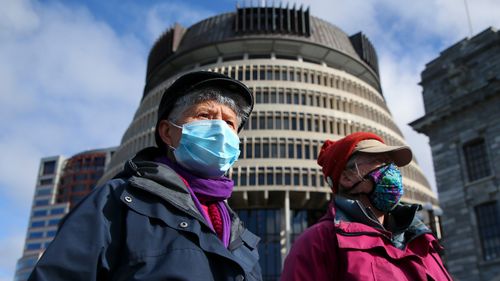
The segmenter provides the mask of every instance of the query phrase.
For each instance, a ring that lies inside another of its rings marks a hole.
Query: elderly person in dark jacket
[[[62,280],[200,280],[261,280],[257,249],[259,238],[244,228],[237,216],[224,201],[230,197],[233,189],[233,181],[223,175],[237,160],[240,152],[238,135],[253,107],[253,97],[245,85],[224,75],[210,72],[191,72],[177,79],[164,93],[159,108],[155,136],[158,147],[145,148],[125,164],[124,171],[103,186],[97,188],[68,215],[61,226],[57,235],[36,266],[29,279],[53,281]]]

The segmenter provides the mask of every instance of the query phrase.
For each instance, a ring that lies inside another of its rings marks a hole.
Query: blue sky
[[[16,261],[21,255],[40,157],[59,155],[69,156],[87,149],[100,148],[119,145],[123,133],[130,122],[141,98],[144,82],[147,54],[154,41],[167,28],[177,21],[186,27],[202,19],[219,13],[235,11],[236,1],[167,0],[163,1],[138,1],[126,0],[54,1],[0,0],[0,156],[0,218],[2,225],[0,232],[0,281],[12,280]],[[310,7],[312,15],[325,19],[351,35],[362,30],[377,48],[383,89],[389,108],[433,186],[435,182],[430,151],[427,138],[414,132],[407,124],[424,114],[419,76],[425,65],[447,47],[470,35],[463,0],[432,0],[410,1],[388,0],[312,0],[289,2]],[[490,26],[500,28],[500,0],[468,0],[474,35]],[[253,0],[255,6],[265,2]]]

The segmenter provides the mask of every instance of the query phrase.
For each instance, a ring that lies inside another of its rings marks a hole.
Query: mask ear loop
[[[179,125],[178,125],[173,122],[174,121],[168,120],[167,120],[170,124],[177,128],[181,129],[184,127]]]
[[[358,176],[360,180],[354,185],[352,186],[354,187],[358,185],[362,182],[364,182],[368,180],[369,180],[371,179],[366,176],[370,174],[368,173],[367,175],[363,176],[361,174],[359,170],[357,162],[354,161],[354,165],[356,169],[357,176]]]
[[[167,119],[168,122],[175,127],[182,130],[183,128],[184,127],[176,124],[172,121]],[[176,148],[168,144],[166,144],[167,148],[171,151],[173,151],[171,152],[175,151]]]
[[[356,161],[354,161],[354,165],[356,169],[357,175],[361,180],[362,182],[364,178],[363,176],[362,176],[360,172]]]

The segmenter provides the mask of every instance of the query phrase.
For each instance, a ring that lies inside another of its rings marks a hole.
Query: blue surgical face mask
[[[239,146],[240,140],[236,133],[222,120],[204,120],[191,122],[180,126],[173,124],[173,125],[182,129],[182,133],[179,144],[173,151],[176,161],[184,168],[196,174],[211,178],[221,177],[235,162],[238,158],[240,153]]]

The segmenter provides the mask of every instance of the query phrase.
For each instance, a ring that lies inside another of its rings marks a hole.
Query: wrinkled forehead
[[[180,100],[195,102],[208,101],[210,100],[219,102],[220,103],[227,103],[229,102],[234,103],[235,106],[243,106],[248,105],[241,93],[236,91],[233,89],[229,89],[225,87],[202,86],[198,88],[193,89],[180,98]]]
[[[199,101],[196,103],[187,107],[181,114],[183,116],[189,115],[206,114],[211,115],[221,113],[223,116],[237,118],[237,114],[233,108],[226,104],[216,100],[207,100]]]

